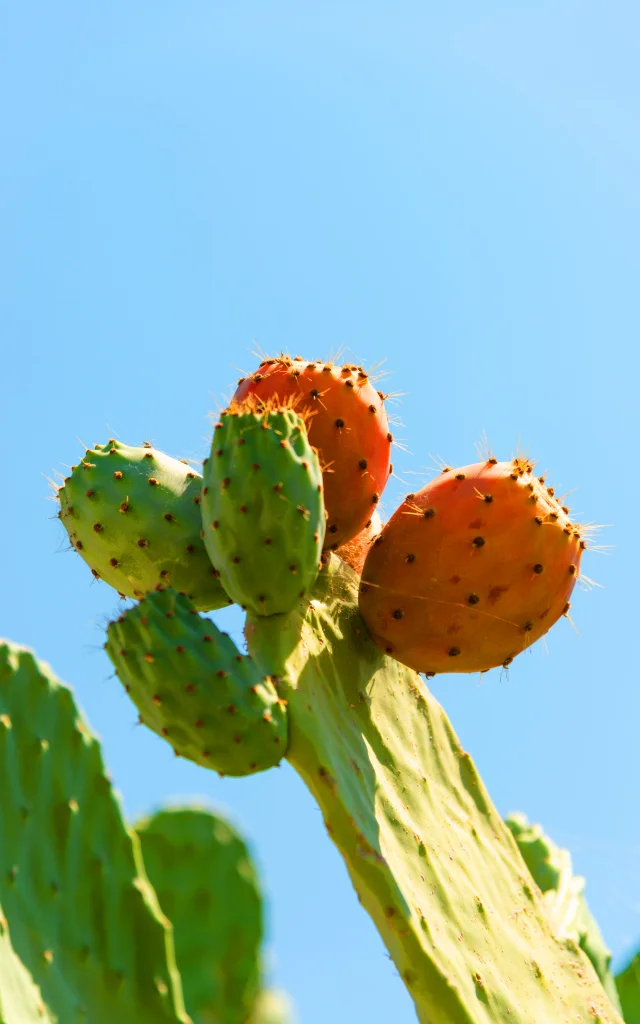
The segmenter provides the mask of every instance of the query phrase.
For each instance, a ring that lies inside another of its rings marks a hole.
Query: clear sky
[[[601,523],[609,554],[587,553],[583,570],[603,586],[573,597],[575,632],[565,620],[504,674],[437,677],[431,686],[477,764],[501,813],[521,808],[571,849],[595,914],[620,965],[640,938],[639,734],[637,472],[640,189],[640,9],[636,2],[559,0],[424,3],[175,0],[50,3],[6,0],[0,15],[0,84],[3,155],[0,161],[1,494],[2,578],[0,633],[35,647],[72,686],[105,748],[105,757],[131,819],[164,801],[199,795],[228,809],[253,843],[269,898],[272,977],[294,994],[302,1024],[404,1024],[415,1018],[402,984],[355,896],[311,798],[288,766],[247,780],[226,780],[174,759],[168,746],[134,725],[136,715],[101,649],[104,623],[118,601],[66,547],[45,478],[78,460],[83,448],[114,435],[131,444],[148,439],[175,456],[202,458],[208,449],[209,413],[229,396],[240,369],[252,368],[254,347],[320,358],[338,350],[369,365],[385,359],[402,441],[383,512],[426,479],[438,456],[455,466],[474,461],[483,431],[499,458],[527,449],[585,521]],[[242,618],[234,611],[216,617],[239,635]]]

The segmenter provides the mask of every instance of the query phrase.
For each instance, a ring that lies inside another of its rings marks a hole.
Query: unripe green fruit
[[[201,617],[187,597],[169,589],[151,593],[138,605],[130,609],[108,626],[106,649],[120,679],[139,711],[141,722],[169,742],[177,754],[224,775],[243,776],[276,766],[285,754],[287,743],[286,706],[280,701],[271,676],[259,675],[251,658],[240,654],[232,640],[209,620]]]
[[[288,612],[308,593],[316,578],[324,538],[325,520],[322,487],[322,475],[316,453],[309,444],[303,419],[292,408],[258,407],[254,404],[233,407],[222,415],[215,428],[211,454],[204,468],[204,487],[202,493],[202,515],[205,545],[225,589],[232,599],[257,614],[266,615]]]
[[[106,445],[87,450],[85,457],[73,470],[58,493],[61,506],[59,516],[76,550],[88,564],[96,578],[103,579],[124,596],[140,598],[158,586],[169,586],[188,595],[198,610],[213,610],[232,603],[223,589],[209,560],[201,538],[200,496],[202,479],[190,466],[150,447],[130,447],[111,439]]]

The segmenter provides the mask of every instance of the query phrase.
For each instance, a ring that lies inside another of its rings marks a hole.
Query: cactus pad
[[[98,744],[79,715],[69,690],[57,681],[48,666],[36,661],[30,651],[4,641],[0,643],[0,757],[5,795],[0,823],[0,902],[5,915],[13,949],[39,989],[48,1014],[60,1024],[112,1024],[116,1021],[152,1024],[187,1022],[174,960],[170,928],[143,871],[137,839],[131,837],[122,820],[118,804],[104,771]]]
[[[428,674],[484,671],[499,665],[507,667],[515,657],[547,632],[556,621],[569,610],[569,599],[577,579],[585,539],[543,480],[533,476],[531,463],[518,459],[506,464],[494,460],[444,472],[419,492],[408,496],[391,518],[370,550],[362,574],[360,610],[375,642],[384,651],[415,670]]]
[[[162,909],[173,924],[177,965],[182,979],[185,1004],[195,1024],[246,1024],[258,995],[261,976],[262,907],[256,872],[245,843],[232,826],[210,811],[196,808],[164,809],[136,825],[147,875],[157,894]]]
[[[253,402],[224,412],[215,428],[211,453],[204,470],[204,486],[202,494],[202,515],[205,545],[225,589],[235,601],[259,614],[268,615],[289,611],[308,593],[316,577],[325,527],[321,472],[316,454],[310,446],[302,418],[290,408],[266,408],[259,412]]]
[[[140,721],[169,742],[177,754],[224,775],[243,776],[275,766],[284,756],[287,743],[287,709],[279,699],[271,677],[259,674],[250,657],[241,655],[231,639],[210,621],[198,615],[188,598],[169,589],[152,593],[109,625],[105,647],[120,680],[140,712]]]
[[[343,856],[361,902],[372,917],[412,997],[422,1024],[564,1024],[568,1019],[621,1024],[586,957],[574,943],[554,937],[541,898],[507,828],[493,806],[469,755],[461,747],[445,714],[415,673],[380,652],[370,639],[357,609],[358,576],[334,556],[320,573],[304,618],[298,610],[283,618],[276,631],[262,616],[247,619],[247,640],[257,662],[279,672],[292,726],[287,756],[318,801],[328,832]]]
[[[256,373],[240,381],[234,399],[241,401],[252,395],[266,401],[273,399],[294,401],[300,413],[309,414],[308,429],[310,443],[316,448],[325,467],[324,480],[327,527],[324,547],[334,550],[354,537],[364,528],[378,502],[390,475],[390,455],[393,441],[384,404],[385,396],[376,390],[363,368],[349,364],[343,366],[282,356],[263,361]]]
[[[569,851],[557,847],[538,825],[529,823],[523,814],[512,814],[504,821],[512,834],[535,882],[543,893],[543,897],[554,933],[557,937],[573,939],[587,955],[612,1003],[616,1008],[620,1009],[615,982],[610,968],[611,954],[589,909],[584,895],[585,881],[583,877],[574,875]]]
[[[59,515],[75,549],[90,566],[95,577],[104,580],[125,596],[139,598],[159,586],[171,586],[189,596],[199,610],[213,610],[231,603],[221,586],[202,542],[200,507],[201,477],[190,466],[151,447],[131,447],[111,439],[106,445],[87,450],[84,459],[75,467],[58,492],[61,507]]]
[[[49,1014],[42,999],[41,993],[24,965],[16,954],[12,946],[7,922],[0,907],[0,1024],[57,1024]]]

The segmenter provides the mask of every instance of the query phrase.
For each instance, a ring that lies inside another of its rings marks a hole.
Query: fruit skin
[[[572,938],[586,954],[593,966],[613,1006],[620,1012],[620,1005],[614,979],[610,968],[612,956],[590,911],[584,895],[585,881],[583,877],[573,875],[572,861],[568,850],[561,849],[545,834],[540,825],[529,823],[525,815],[518,813],[507,816],[505,821],[534,880],[540,889],[547,907],[552,927],[557,937]]]
[[[349,364],[343,366],[282,356],[263,361],[256,373],[240,382],[233,399],[240,401],[251,395],[267,400],[275,397],[295,401],[298,411],[312,415],[308,423],[309,441],[318,451],[324,470],[324,499],[328,518],[324,548],[334,550],[353,538],[364,528],[379,500],[389,478],[392,437],[384,404],[384,395],[376,390],[363,369]]]
[[[309,444],[303,419],[290,408],[273,406],[257,412],[255,402],[250,401],[224,411],[215,427],[210,457],[204,468],[204,485],[202,493],[202,520],[206,549],[226,591],[235,601],[259,614],[270,615],[289,611],[308,593],[317,575],[325,524],[321,473],[317,456]]]
[[[542,898],[504,822],[493,805],[472,760],[461,747],[448,718],[416,674],[380,652],[370,638],[357,609],[358,581],[352,570],[332,554],[319,575],[311,600],[277,621],[248,615],[246,631],[248,646],[258,666],[279,672],[281,693],[287,698],[291,730],[287,757],[317,800],[327,831],[343,857],[362,905],[369,912],[414,1002],[421,1024],[564,1024],[569,1020],[620,1022],[587,958],[577,944],[554,936]]]
[[[371,518],[360,533],[350,541],[338,548],[336,554],[354,570],[360,576],[371,545],[382,530],[383,524],[379,513],[376,508]]]
[[[3,869],[0,873],[0,904],[4,913],[0,938],[6,927],[15,953],[38,986],[49,1018],[61,1024],[89,1021],[93,1024],[136,1021],[142,1024],[188,1024],[174,958],[171,930],[144,872],[137,838],[130,835],[123,821],[119,803],[104,770],[99,744],[81,717],[70,691],[28,649],[0,640],[0,760],[3,776],[3,794],[0,833]],[[8,980],[3,971],[0,981],[4,996]],[[27,1015],[14,1024],[28,1024]]]
[[[224,591],[208,558],[201,536],[200,494],[202,483],[200,475],[189,466],[149,446],[132,447],[111,439],[106,445],[89,449],[59,490],[60,518],[76,550],[89,565],[96,577],[104,580],[125,596],[139,598],[157,586],[171,586],[188,594],[200,611],[213,610],[232,603]]]
[[[245,842],[232,825],[208,809],[196,807],[164,808],[136,824],[135,831],[140,841],[146,871],[162,909],[173,925],[177,967],[181,976],[186,1007],[195,1024],[245,1024],[259,996],[261,984],[261,946],[263,935],[262,902],[256,870]]]
[[[250,657],[240,655],[233,641],[210,621],[199,616],[189,599],[169,589],[161,592],[153,592],[109,625],[105,647],[118,676],[140,713],[141,722],[169,742],[176,754],[225,775],[242,777],[277,765],[285,754],[287,743],[287,715],[270,676],[258,673]]]
[[[443,672],[474,672],[511,664],[512,659],[546,633],[569,608],[569,599],[578,577],[584,541],[552,491],[533,475],[531,463],[521,459],[500,463],[493,459],[479,464],[444,471],[418,493],[408,496],[391,518],[368,554],[361,578],[360,611],[377,645],[402,663],[428,675]]]

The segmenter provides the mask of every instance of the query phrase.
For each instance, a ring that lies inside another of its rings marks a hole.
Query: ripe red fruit
[[[444,472],[415,495],[409,495],[391,518],[368,553],[362,575],[360,611],[376,644],[399,661],[427,675],[443,672],[476,672],[511,663],[514,657],[546,633],[569,608],[569,598],[578,577],[584,540],[554,496],[554,491],[532,475],[533,465],[521,458],[504,464],[493,460]]]
[[[382,395],[374,387],[363,369],[350,364],[343,366],[282,356],[262,362],[256,373],[240,381],[233,400],[240,402],[252,394],[264,400],[276,397],[282,401],[293,400],[297,411],[303,415],[310,414],[307,423],[309,441],[317,449],[323,468],[324,501],[327,514],[325,549],[335,550],[358,534],[372,516],[390,474],[390,454],[392,441]]]
[[[382,530],[383,524],[378,511],[376,510],[361,532],[348,542],[337,549],[337,555],[355,570],[358,575],[362,574],[363,567],[371,545]]]

